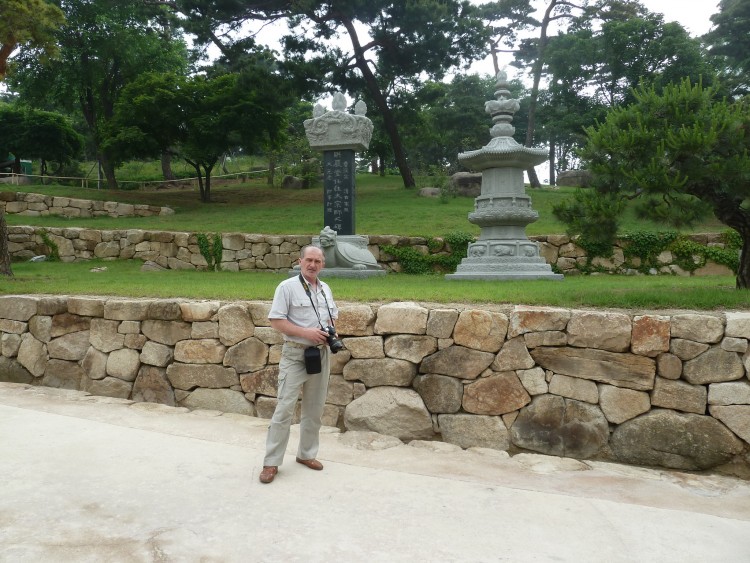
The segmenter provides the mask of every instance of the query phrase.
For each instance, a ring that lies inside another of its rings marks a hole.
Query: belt
[[[312,347],[320,348],[321,349],[326,346],[326,344],[314,345],[308,345],[292,341],[286,340],[288,341],[284,341],[284,345],[288,345],[295,348],[306,349]]]

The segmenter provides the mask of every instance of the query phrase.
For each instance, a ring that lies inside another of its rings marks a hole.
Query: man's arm
[[[272,328],[288,336],[293,336],[306,339],[318,344],[326,343],[328,334],[319,327],[304,328],[294,324],[286,319],[269,319]]]

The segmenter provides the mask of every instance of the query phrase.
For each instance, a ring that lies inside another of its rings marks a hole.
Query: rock
[[[148,300],[122,300],[112,299],[105,302],[104,309],[104,316],[106,319],[121,320],[136,320],[141,321],[147,319],[150,303]]]
[[[265,395],[275,397],[277,396],[279,368],[276,364],[251,373],[244,373],[239,376],[240,382],[242,389],[245,393]]]
[[[350,381],[355,380],[362,381],[367,387],[390,386],[409,387],[416,374],[416,365],[406,361],[390,358],[382,359],[352,359],[344,366],[343,373],[344,378]]]
[[[657,409],[621,424],[613,432],[610,443],[613,454],[618,461],[638,465],[658,466],[686,470],[705,470],[726,463],[743,450],[742,442],[719,421],[708,416]]]
[[[206,365],[196,364],[185,364],[176,362],[169,365],[166,370],[166,375],[169,381],[174,388],[190,391],[197,387],[210,388],[215,388],[230,387],[234,385],[239,385],[239,379],[236,371],[232,368],[228,368],[213,364]]]
[[[393,358],[405,360],[413,363],[418,364],[427,356],[437,351],[438,347],[436,338],[432,336],[406,335],[394,335],[386,338],[384,344],[384,351],[386,356]]]
[[[11,296],[0,296],[0,318],[20,321],[24,322],[28,321],[32,317],[37,314],[37,298],[27,297],[16,295]]]
[[[82,380],[85,376],[81,367],[76,362],[54,359],[47,362],[42,380],[41,385],[48,387],[76,390],[81,389],[81,384]]]
[[[750,406],[746,405],[730,405],[724,406],[718,405],[710,406],[710,411],[711,415],[719,420],[723,423],[735,434],[748,444],[750,444]]]
[[[508,318],[505,314],[479,310],[465,310],[460,313],[453,332],[454,341],[458,345],[477,350],[496,353],[502,348],[508,329]]]
[[[654,389],[651,393],[651,402],[652,406],[665,408],[674,410],[699,414],[703,414],[706,412],[707,400],[707,390],[705,386],[699,385],[691,385],[683,381],[676,380],[670,380],[656,377]]]
[[[499,417],[491,416],[479,416],[463,414],[440,414],[437,419],[443,440],[449,443],[458,445],[462,448],[480,447],[506,451],[510,448],[510,434]]]
[[[141,267],[140,270],[145,272],[152,271],[160,271],[168,269],[151,260],[146,260]]]
[[[713,347],[695,358],[684,363],[682,377],[690,383],[698,385],[703,384],[724,382],[736,380],[743,378],[745,374],[744,366],[738,354],[734,352],[728,352],[718,347]]]
[[[634,354],[655,357],[664,352],[669,351],[670,337],[670,317],[648,315],[646,316],[635,316],[632,325],[631,350]]]
[[[151,341],[147,341],[142,348],[140,356],[140,363],[161,367],[166,367],[172,360],[174,356],[174,351],[171,347]]]
[[[62,313],[51,316],[50,337],[54,338],[75,332],[84,331],[89,331],[91,323],[91,318],[70,313]]]
[[[572,377],[561,374],[554,374],[551,379],[549,385],[549,392],[556,395],[589,403],[596,404],[599,402],[599,395],[597,385],[594,381]]]
[[[107,353],[124,347],[124,335],[118,332],[119,321],[99,318],[92,318],[90,328],[90,344],[102,352]]]
[[[234,368],[239,373],[252,372],[257,371],[265,367],[268,357],[268,346],[256,338],[248,338],[227,349],[223,359],[223,365]],[[222,363],[221,361],[216,363]]]
[[[540,347],[532,350],[531,355],[540,366],[553,372],[592,380],[617,386],[640,390],[648,390],[652,389],[655,376],[655,360],[648,358],[625,353],[617,353],[599,350],[564,347]]]
[[[682,360],[690,360],[700,355],[710,348],[710,344],[696,342],[689,340],[676,338],[672,338],[670,345],[670,353]]]
[[[464,410],[470,413],[482,415],[501,415],[518,410],[529,403],[531,399],[515,373],[511,372],[491,374],[465,386],[462,404]]]
[[[457,195],[476,198],[481,194],[482,175],[481,173],[457,172],[450,177],[450,182],[455,187]]]
[[[157,403],[174,407],[176,403],[174,395],[174,391],[166,376],[166,369],[159,367],[148,365],[143,365],[140,369],[137,377],[133,385],[132,394],[132,400],[139,402]]]
[[[438,188],[430,187],[423,187],[418,192],[418,196],[423,197],[432,197],[430,198],[440,197],[442,191]]]
[[[433,373],[458,377],[462,379],[475,379],[494,362],[495,354],[473,350],[460,346],[450,346],[427,357],[420,363],[420,373]]]
[[[621,313],[603,312],[583,312],[573,312],[567,325],[568,345],[583,348],[588,348],[618,352],[624,352],[629,350],[631,342],[632,323],[629,316]]]
[[[81,387],[82,389],[93,395],[111,397],[123,399],[127,399],[131,396],[132,383],[113,377],[106,377],[100,380],[91,380],[84,377]]]
[[[218,310],[219,332],[219,338],[222,344],[226,346],[232,346],[254,335],[255,326],[249,312],[246,306],[241,304],[230,304],[222,307]]]
[[[358,336],[367,336],[373,334],[373,327],[375,319],[375,314],[369,305],[348,305],[339,307],[339,316],[336,322],[336,328],[339,335]]]
[[[506,341],[490,367],[494,371],[506,371],[528,369],[534,367],[535,363],[527,348],[523,337],[517,337],[510,340]]]
[[[25,369],[35,377],[42,376],[45,372],[49,358],[46,345],[32,336],[29,332],[22,335],[21,344],[18,351],[17,360]]]
[[[429,313],[426,331],[427,334],[436,338],[450,338],[452,334],[460,312],[453,309],[432,309]]]
[[[140,366],[140,355],[138,351],[133,349],[123,348],[125,349],[116,350],[110,353],[107,360],[106,369],[107,375],[112,376],[130,382],[134,381],[138,373]]]
[[[573,186],[585,188],[590,186],[594,177],[589,170],[574,169],[558,172],[556,179],[556,186]]]
[[[421,396],[428,410],[433,414],[444,413],[455,413],[461,409],[464,388],[462,384],[458,379],[446,376],[431,374],[417,376],[413,383],[413,387]]]
[[[516,374],[524,387],[530,395],[538,395],[548,393],[548,385],[545,373],[543,369],[538,367],[526,370],[517,370]]]
[[[106,369],[108,354],[105,353],[98,350],[92,346],[90,346],[85,355],[81,363],[81,366],[87,376],[91,379],[102,379],[107,376]]]
[[[679,379],[682,373],[682,362],[678,356],[670,353],[662,353],[657,356],[657,371],[658,375],[664,378],[674,380]]]
[[[220,304],[218,301],[203,301],[201,302],[185,302],[180,304],[181,311],[183,320],[187,322],[204,321],[209,321],[218,311]]]
[[[364,359],[375,358],[384,358],[383,339],[381,336],[367,336],[363,337],[357,337],[343,338],[342,340],[346,349],[350,352],[352,358]]]
[[[226,348],[217,339],[201,339],[199,340],[182,340],[176,343],[175,347],[174,358],[176,362],[199,364],[221,364],[225,357]]]
[[[374,329],[376,334],[425,334],[428,315],[427,309],[414,303],[408,302],[399,302],[397,303],[392,303],[381,306],[378,311]]]
[[[88,330],[84,331],[74,332],[51,340],[47,345],[48,354],[50,358],[70,360],[82,360],[89,348],[90,334]]]
[[[725,336],[732,337],[750,339],[750,313],[744,312],[728,312],[725,314],[726,320]]]
[[[0,355],[0,381],[5,382],[27,384],[31,384],[34,379],[33,375],[17,361]]]
[[[736,404],[743,405],[750,405],[750,382],[744,381],[734,381],[736,382],[717,383],[713,383],[708,386],[708,405],[732,405]]]
[[[345,380],[342,375],[332,374],[329,379],[328,390],[325,403],[334,405],[345,406],[349,404],[354,398],[354,384]]]
[[[386,386],[370,389],[362,396],[351,402],[346,408],[344,418],[344,423],[347,430],[371,431],[394,436],[402,440],[427,439],[431,438],[434,434],[431,417],[421,398],[414,390]]]
[[[244,395],[240,392],[229,389],[209,389],[199,388],[194,391],[186,398],[179,402],[180,406],[184,406],[191,409],[203,409],[254,416],[254,412],[253,405],[245,399]]]
[[[645,392],[622,388],[609,385],[599,384],[599,405],[604,415],[609,422],[615,424],[620,424],[650,410],[651,406],[649,394]]]
[[[157,320],[146,320],[142,322],[141,329],[142,334],[152,341],[169,346],[174,346],[177,342],[191,338],[191,324],[186,322],[179,321]]]
[[[510,316],[508,331],[508,337],[513,337],[532,332],[559,331],[565,331],[572,313],[569,310],[550,307],[542,307],[520,306],[515,306]]]
[[[305,189],[308,187],[306,181],[300,178],[289,175],[285,175],[282,179],[281,185],[282,189],[292,189],[294,190]]]
[[[724,334],[724,327],[721,319],[715,316],[695,314],[679,314],[673,316],[671,322],[671,337],[711,344],[719,342]]]
[[[594,456],[606,445],[609,437],[609,428],[608,423],[600,409],[596,406],[574,400],[552,395],[541,395],[534,398],[530,405],[522,409],[511,428],[511,442],[521,448],[551,455],[584,459]]]

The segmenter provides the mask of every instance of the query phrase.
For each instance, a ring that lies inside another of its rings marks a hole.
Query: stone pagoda
[[[540,255],[538,243],[529,240],[525,233],[526,226],[538,219],[538,213],[532,209],[530,197],[525,194],[524,171],[530,167],[540,164],[547,158],[547,150],[524,147],[513,139],[515,129],[511,123],[513,116],[520,108],[519,101],[511,98],[506,73],[501,70],[497,75],[496,100],[487,101],[484,110],[492,116],[493,125],[490,131],[492,138],[489,143],[480,149],[459,154],[458,158],[466,167],[482,173],[481,193],[475,200],[475,210],[467,215],[470,222],[481,227],[480,235],[477,241],[469,245],[467,254],[454,274],[446,275],[446,279],[493,280],[541,279],[562,280],[564,275],[553,273],[550,266]]]

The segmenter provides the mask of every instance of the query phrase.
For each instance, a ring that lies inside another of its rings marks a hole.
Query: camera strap
[[[321,320],[320,315],[313,299],[309,285],[305,279],[302,274],[299,274],[299,279],[309,299],[318,319],[320,327],[324,330],[326,330]],[[331,314],[330,307],[328,303],[325,291],[321,284],[320,288],[324,298],[328,312],[331,325],[335,327],[334,321]]]

